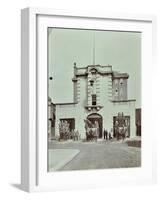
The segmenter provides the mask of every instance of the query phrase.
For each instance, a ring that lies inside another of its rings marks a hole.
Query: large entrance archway
[[[99,138],[102,138],[102,129],[103,123],[102,116],[100,114],[94,113],[89,115],[88,114],[87,118],[90,122],[91,121],[92,124],[96,123],[94,122],[97,121],[99,125]]]

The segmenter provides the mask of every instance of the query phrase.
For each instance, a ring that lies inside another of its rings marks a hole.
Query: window
[[[96,94],[93,94],[92,97],[92,105],[96,105]]]

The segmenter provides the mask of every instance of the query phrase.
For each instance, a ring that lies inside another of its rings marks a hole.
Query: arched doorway
[[[91,121],[92,124],[96,123],[94,122],[97,121],[99,125],[99,138],[102,138],[102,116],[100,114],[94,113],[89,115],[88,114],[87,118],[90,122]]]

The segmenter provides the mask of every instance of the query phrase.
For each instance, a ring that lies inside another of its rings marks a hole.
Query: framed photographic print
[[[145,184],[154,183],[156,179],[155,160],[155,132],[152,138],[154,116],[152,105],[152,97],[150,93],[153,80],[152,71],[155,66],[155,16],[124,15],[120,14],[76,12],[34,8],[27,8],[22,10],[21,31],[22,57],[21,61],[22,67],[21,75],[22,79],[22,86],[21,90],[22,96],[22,118],[21,129],[22,133],[21,180],[22,188],[27,191],[54,190],[104,187],[123,184]]]

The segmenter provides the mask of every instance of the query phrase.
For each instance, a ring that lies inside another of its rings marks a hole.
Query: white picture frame
[[[155,133],[153,134],[153,138],[147,136],[151,131],[153,127],[152,125],[154,121],[152,105],[152,98],[145,89],[148,82],[153,79],[150,72],[151,66],[155,67],[156,30],[156,21],[155,16],[145,15],[120,14],[80,12],[76,11],[68,11],[38,8],[26,8],[22,10],[21,23],[21,45],[22,49],[21,58],[21,128],[21,186],[23,190],[31,192],[36,191],[50,191],[68,189],[80,189],[112,186],[121,185],[151,184],[156,182],[156,166]],[[142,135],[143,140],[142,155],[143,163],[140,169],[117,169],[113,170],[109,169],[105,170],[98,170],[67,172],[57,172],[53,174],[47,172],[47,134],[46,130],[47,122],[44,122],[46,118],[47,102],[47,75],[46,60],[47,52],[44,52],[45,44],[46,40],[42,40],[43,42],[39,43],[40,37],[46,37],[44,31],[46,28],[54,23],[56,27],[73,27],[78,26],[82,28],[88,27],[96,29],[103,28],[107,22],[110,22],[111,29],[130,30],[135,30],[143,32],[142,55],[142,99],[143,113],[142,117],[143,125],[143,132],[147,133]],[[39,58],[40,54],[42,59],[40,64]],[[148,85],[149,89],[151,89],[152,85]],[[41,29],[41,34],[39,35]]]

